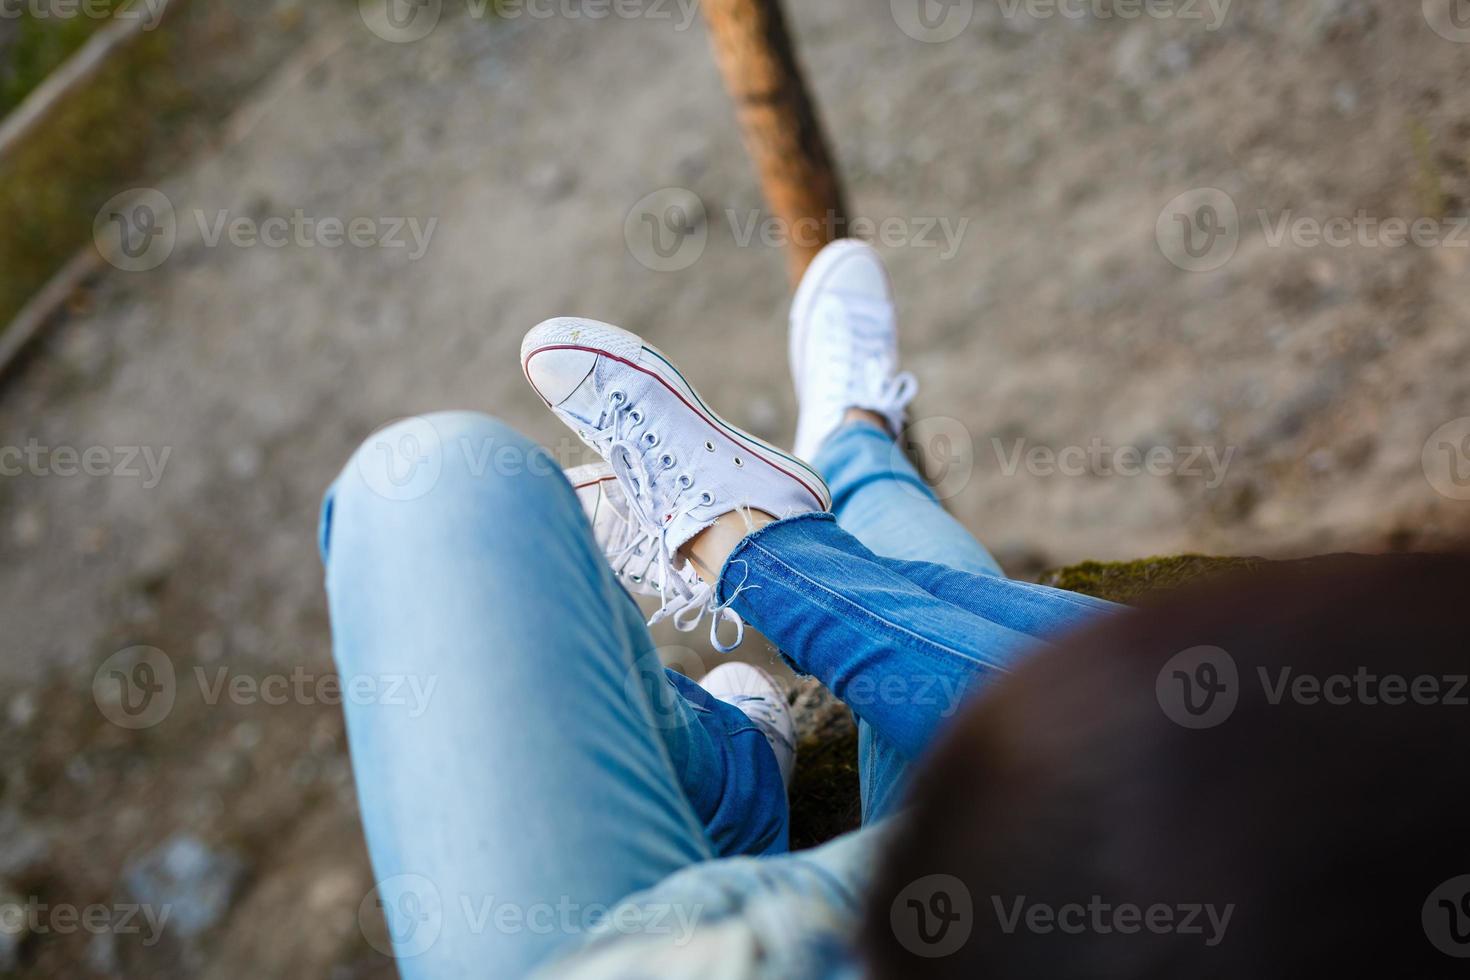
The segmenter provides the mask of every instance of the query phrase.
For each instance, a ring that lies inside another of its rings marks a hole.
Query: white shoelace
[[[856,349],[855,356],[838,354],[835,345],[833,370],[849,372],[844,408],[858,408],[879,414],[887,420],[894,435],[902,434],[908,408],[918,393],[918,382],[914,375],[907,371],[890,375],[887,354],[872,338],[889,336],[891,307],[851,297],[843,297],[824,309],[820,315],[838,318],[844,324],[855,323],[858,327],[848,332]]]
[[[661,606],[649,621],[650,627],[668,617],[680,632],[692,632],[708,612],[711,616],[710,643],[721,653],[730,653],[743,642],[744,620],[727,605],[718,604],[714,586],[702,580],[687,563],[679,565],[668,543],[668,529],[694,506],[707,506],[714,501],[708,491],[694,495],[694,479],[687,471],[671,476],[673,491],[662,505],[655,496],[656,472],[672,470],[678,462],[670,451],[657,454],[658,469],[651,472],[646,459],[656,453],[660,438],[650,428],[634,439],[628,429],[643,423],[642,412],[628,405],[626,393],[615,389],[607,394],[607,414],[612,417],[604,427],[583,434],[608,462],[624,493],[627,509],[628,528],[606,555],[615,572],[657,582]],[[723,645],[718,634],[722,622],[732,622],[737,629],[733,644]]]
[[[871,411],[883,416],[889,423],[895,437],[902,434],[908,408],[918,393],[918,384],[914,374],[905,371],[888,378],[877,360],[871,360],[866,363],[869,375],[868,390],[872,393],[870,397],[856,399],[853,407]]]

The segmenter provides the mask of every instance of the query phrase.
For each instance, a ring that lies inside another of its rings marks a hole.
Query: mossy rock
[[[1086,562],[1044,573],[1039,580],[1041,584],[1123,604],[1135,602],[1147,594],[1170,590],[1206,577],[1255,567],[1263,563],[1264,559],[1244,557],[1214,557],[1189,554],[1178,556],[1149,558],[1125,562]]]
[[[791,848],[798,849],[819,844],[861,825],[861,812],[856,725],[850,710],[814,678],[803,678],[789,693],[797,734],[798,758],[789,793],[791,809]]]
[[[791,847],[797,849],[817,845],[861,825],[856,726],[850,711],[815,679],[805,678],[791,690],[790,699],[797,730],[798,762],[791,786]],[[1040,583],[1123,604],[1135,602],[1147,594],[1163,592],[1211,576],[1255,567],[1265,560],[1253,558],[1220,558],[1197,555],[1183,555],[1114,563],[1088,562],[1043,573]]]

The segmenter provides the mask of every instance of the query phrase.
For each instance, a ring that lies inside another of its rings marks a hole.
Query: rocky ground
[[[324,18],[231,126],[234,144],[156,182],[177,215],[177,245],[156,269],[103,275],[0,389],[0,446],[34,450],[0,481],[0,680],[0,905],[106,908],[111,927],[89,930],[45,913],[21,930],[0,930],[0,964],[26,976],[391,976],[373,918],[339,710],[309,684],[331,672],[314,528],[321,493],[354,446],[387,420],[453,406],[493,411],[578,461],[515,367],[520,334],[547,315],[580,312],[632,326],[679,359],[697,385],[737,423],[784,441],[795,418],[783,357],[786,288],[781,250],[745,233],[762,204],[698,21],[661,2],[639,17],[478,18],[455,7],[428,37],[406,44],[379,39],[347,4]],[[889,224],[883,245],[901,297],[907,360],[924,384],[913,437],[952,508],[1019,575],[1075,561],[1189,551],[1273,556],[1442,545],[1469,529],[1470,235],[1456,221],[1470,203],[1470,47],[1413,3],[1236,1],[1217,28],[1190,18],[1048,17],[1050,7],[980,0],[954,38],[931,42],[901,1],[803,0],[790,13],[858,215]],[[281,247],[210,239],[217,219],[289,217],[432,226],[424,247]],[[160,663],[138,645],[158,649],[178,679],[172,709],[140,729],[108,694],[110,671]],[[684,191],[703,202],[705,247],[662,259],[639,230],[652,193],[653,214]],[[210,694],[216,679],[308,678],[287,703]],[[119,911],[138,904],[184,910],[156,934]],[[1393,246],[1389,218],[1430,219],[1415,243]],[[1343,246],[1313,240],[1311,229],[1336,218],[1353,223]],[[709,649],[671,634],[684,663],[713,661]]]

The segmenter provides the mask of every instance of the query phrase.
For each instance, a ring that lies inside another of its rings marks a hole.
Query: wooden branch
[[[843,236],[848,215],[842,185],[814,106],[796,58],[779,0],[705,0],[703,10],[725,86],[734,102],[747,149],[756,163],[764,197],[773,217],[782,222],[789,239],[788,269],[794,285],[815,255],[831,238]]]

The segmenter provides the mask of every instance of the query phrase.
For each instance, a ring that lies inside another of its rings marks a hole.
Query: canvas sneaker
[[[592,526],[595,539],[616,577],[625,588],[636,595],[659,596],[666,590],[685,599],[681,613],[671,619],[679,631],[690,632],[697,627],[710,603],[713,587],[702,579],[690,562],[675,562],[672,580],[666,583],[657,561],[653,539],[633,520],[620,485],[609,464],[598,462],[568,469],[566,473]],[[711,621],[711,642],[718,648],[723,646],[718,636],[721,623],[733,623],[736,633],[735,648],[743,637],[744,622],[732,609],[721,607]]]
[[[760,730],[770,745],[776,757],[784,785],[789,788],[796,758],[796,735],[794,723],[784,691],[767,672],[755,666],[740,662],[730,662],[716,666],[700,683],[711,695],[740,709]]]
[[[696,622],[707,612],[722,615],[711,590],[685,592],[680,548],[726,513],[756,509],[780,518],[830,509],[830,494],[821,477],[806,463],[731,425],[712,411],[668,358],[634,334],[610,324],[579,318],[556,318],[534,327],[523,340],[521,359],[526,378],[554,413],[607,462],[621,490],[628,520],[636,527],[640,546],[649,549],[641,559],[662,603],[649,624],[672,616],[679,625]],[[619,552],[634,542],[624,540]]]
[[[905,423],[907,410],[918,390],[913,374],[899,372],[896,310],[888,275],[875,249],[861,241],[843,238],[826,246],[808,267],[794,297],[790,319],[789,358],[799,406],[795,454],[804,459],[813,459],[826,439],[841,425],[846,411],[855,408],[871,411],[886,419],[891,434],[898,437]]]

